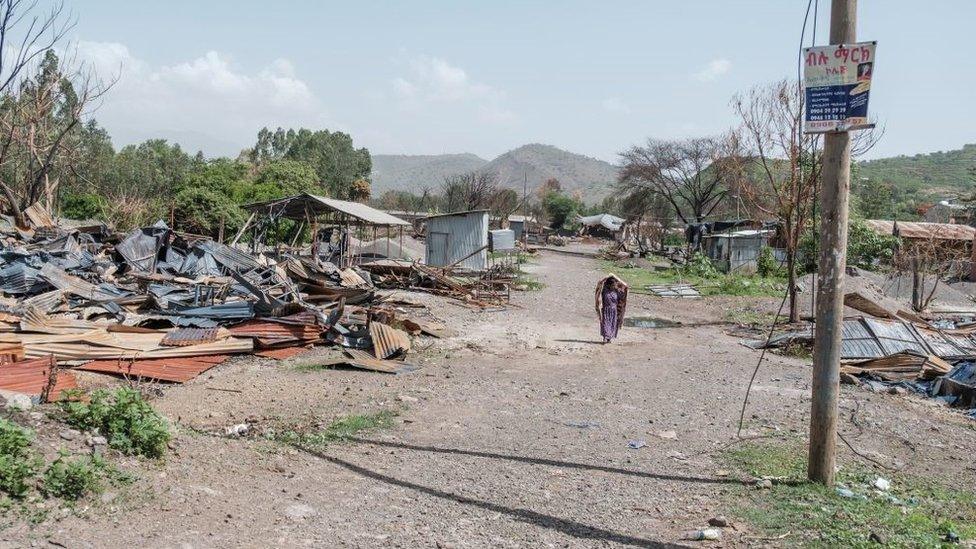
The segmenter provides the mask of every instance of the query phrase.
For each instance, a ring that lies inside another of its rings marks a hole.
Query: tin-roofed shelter
[[[398,230],[402,240],[402,229],[412,224],[382,211],[360,203],[303,193],[293,196],[241,206],[252,214],[234,240],[234,244],[250,226],[253,232],[252,247],[263,241],[268,228],[281,219],[291,219],[300,223],[296,236],[307,223],[313,236],[312,247],[313,255],[319,255],[344,267],[362,261],[362,256],[350,244],[350,232],[355,229],[360,241],[371,231],[375,241],[378,227],[384,229],[388,242],[394,228]]]
[[[448,266],[456,264],[461,267],[476,271],[487,269],[487,259],[489,215],[487,210],[466,211],[430,216],[427,219],[426,263],[432,266]]]

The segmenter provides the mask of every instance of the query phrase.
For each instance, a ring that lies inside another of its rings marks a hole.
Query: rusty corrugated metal
[[[113,374],[129,377],[181,383],[187,382],[213,367],[226,361],[229,355],[211,355],[182,358],[119,360],[101,360],[89,362],[76,368],[82,370]]]
[[[283,319],[253,319],[228,328],[234,336],[252,338],[261,346],[268,346],[290,344],[297,344],[316,341],[321,338],[322,330],[317,324],[293,323]]]
[[[31,395],[41,395],[49,381],[51,367],[53,363],[50,357],[27,360],[10,364],[0,365],[0,389]],[[77,380],[73,373],[63,370],[58,373],[53,387],[48,397],[51,401],[58,400],[64,390],[77,387]]]
[[[264,350],[256,352],[255,355],[266,358],[271,358],[277,360],[282,360],[296,356],[307,351],[308,349],[302,346],[296,346],[294,347],[286,347]]]
[[[942,223],[881,220],[866,220],[865,224],[877,233],[885,235],[892,235],[910,239],[926,239],[943,240],[972,241],[976,235],[976,228],[966,225]]]
[[[211,328],[177,328],[167,333],[165,337],[161,340],[160,344],[164,346],[169,346],[180,347],[215,341],[218,336],[218,327]]]
[[[409,351],[411,347],[410,339],[407,333],[403,331],[378,322],[373,321],[369,325],[370,336],[373,342],[375,357],[381,359],[387,359]]]

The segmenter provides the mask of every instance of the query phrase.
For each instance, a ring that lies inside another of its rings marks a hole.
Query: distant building
[[[461,267],[472,270],[479,271],[486,269],[488,256],[487,252],[488,244],[489,215],[487,210],[474,210],[476,211],[458,212],[430,216],[426,218],[426,261],[429,266],[448,266],[457,263]]]
[[[971,208],[965,205],[952,203],[948,200],[944,200],[928,208],[924,214],[924,218],[925,222],[972,225],[973,217]]]
[[[720,272],[753,273],[757,270],[757,261],[763,247],[772,247],[771,243],[777,234],[775,229],[746,229],[708,234],[702,238],[702,245],[705,253]],[[785,260],[785,251],[773,247],[774,258],[781,262]]]

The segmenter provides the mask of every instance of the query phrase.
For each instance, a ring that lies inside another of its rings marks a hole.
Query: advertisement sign
[[[804,65],[805,115],[804,131],[808,133],[823,133],[873,127],[868,121],[868,102],[875,61],[876,41],[861,43],[834,45],[804,49]]]

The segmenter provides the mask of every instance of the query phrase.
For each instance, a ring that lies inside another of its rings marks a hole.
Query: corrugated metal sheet
[[[484,270],[487,266],[488,224],[489,220],[488,211],[475,211],[440,215],[428,217],[426,223],[428,235],[426,245],[426,261],[429,266],[445,266],[450,265],[473,253],[475,253],[460,263],[460,267],[476,271]],[[485,247],[478,253],[473,252]]]
[[[175,329],[167,333],[165,337],[161,340],[160,344],[164,346],[186,346],[215,341],[218,336],[218,328],[198,328],[184,327]]]
[[[269,349],[256,352],[255,355],[266,358],[269,358],[277,360],[284,360],[306,352],[309,349],[300,345],[295,347],[286,347],[273,349]]]
[[[931,354],[924,344],[920,342],[909,325],[901,322],[887,322],[876,320],[872,318],[861,319],[880,344],[885,355],[891,355],[902,351],[909,350],[924,354]]]
[[[853,320],[844,320],[842,330],[842,348],[841,355],[843,359],[879,358],[885,355],[878,341],[859,318]]]
[[[387,359],[405,353],[411,349],[411,342],[408,334],[403,331],[375,321],[369,323],[369,332],[373,345],[376,358]]]
[[[229,328],[230,333],[238,337],[247,337],[254,338],[261,347],[290,344],[291,345],[316,341],[321,338],[322,328],[315,324],[296,323],[281,319],[271,319],[267,318],[250,320]]]
[[[882,235],[892,235],[912,239],[925,239],[971,241],[976,237],[976,228],[966,225],[942,223],[918,222],[883,220],[865,220],[866,224],[869,228]]]
[[[48,383],[52,364],[50,357],[44,357],[0,366],[0,389],[32,395],[40,395]],[[62,371],[58,372],[52,391],[49,395],[49,400],[58,400],[64,390],[78,387],[75,375],[69,371]]]
[[[213,367],[226,361],[230,356],[224,355],[213,355],[182,358],[122,360],[104,360],[92,361],[76,368],[82,370],[113,374],[134,378],[139,378],[182,383],[189,381]]]
[[[330,212],[337,212],[350,216],[368,224],[386,226],[410,226],[408,222],[381,211],[360,203],[334,199],[305,193],[294,196],[242,206],[245,210],[254,211],[264,211],[268,210],[283,211],[283,216],[295,219],[305,219],[306,208],[312,211],[314,215]]]
[[[87,299],[95,301],[111,301],[127,295],[127,292],[118,291],[114,292],[107,290],[103,286],[97,286],[86,281],[78,277],[71,275],[49,263],[45,263],[40,272],[41,277],[53,286],[68,293]]]

